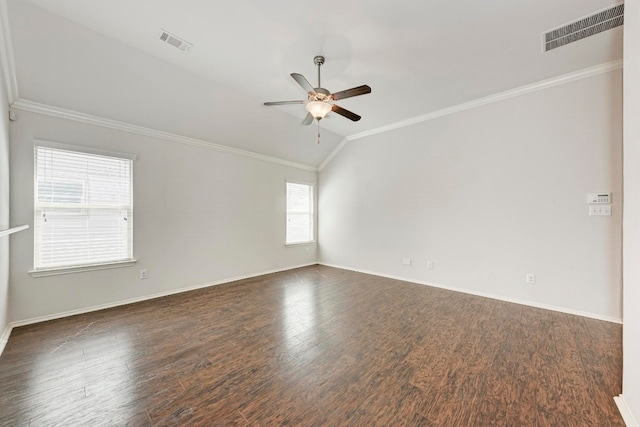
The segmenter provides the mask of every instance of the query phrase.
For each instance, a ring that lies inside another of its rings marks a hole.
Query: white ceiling
[[[492,94],[622,58],[622,30],[618,28],[543,54],[540,33],[615,4],[607,0],[572,0],[410,1],[337,1],[307,2],[288,0],[225,2],[149,0],[8,0],[9,16],[20,97],[26,99],[231,146],[317,167],[341,141],[342,138]],[[303,73],[315,87],[316,77],[313,56],[323,54],[328,62],[322,67],[323,86],[333,92],[363,84],[372,86],[372,94],[340,101],[340,105],[364,117],[355,123],[337,115],[322,122],[322,143],[315,144],[316,128],[298,125],[305,115],[304,106],[263,107],[264,101],[305,99],[304,91],[288,76],[293,72]],[[161,27],[194,44],[188,55],[157,40]]]

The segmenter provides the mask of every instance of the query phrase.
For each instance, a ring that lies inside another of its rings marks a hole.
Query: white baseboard
[[[295,269],[315,265],[317,265],[316,261],[311,263],[305,264],[267,271],[210,282],[172,290],[150,295],[123,300],[111,303],[103,304],[80,309],[47,315],[18,321],[10,322],[6,327],[0,339],[0,356],[7,343],[12,329],[18,327],[57,319],[116,307],[173,295],[222,284],[251,278]]]
[[[586,312],[568,308],[556,306],[525,300],[477,291],[464,288],[460,288],[432,282],[418,280],[416,279],[390,275],[378,272],[366,270],[331,264],[322,262],[318,262],[319,265],[324,265],[330,267],[353,271],[413,283],[444,289],[467,294],[489,298],[543,309],[565,313],[615,323],[622,324],[622,319],[616,318],[595,313]]]
[[[625,423],[627,427],[640,427],[640,425],[635,418],[628,405],[622,394],[613,398]]]
[[[2,335],[0,335],[0,356],[2,353],[7,343],[13,327],[11,324],[7,324],[2,333]]]
[[[155,294],[79,309],[11,322],[6,326],[0,338],[0,355],[2,354],[13,328],[96,311],[154,299],[199,289],[217,285],[290,270],[319,264],[325,266],[367,274],[429,286],[484,297],[555,311],[621,324],[623,320],[607,316],[523,300],[486,293],[467,289],[454,287],[441,284],[385,274],[378,272],[319,262],[310,263],[241,276],[186,287]]]

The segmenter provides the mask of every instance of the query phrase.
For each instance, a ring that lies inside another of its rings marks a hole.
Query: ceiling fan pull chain
[[[317,140],[317,144],[321,143],[320,142],[320,122],[321,121],[317,120],[318,124],[318,129]]]

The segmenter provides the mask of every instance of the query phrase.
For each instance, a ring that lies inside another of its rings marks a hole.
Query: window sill
[[[78,266],[55,268],[33,270],[28,272],[33,278],[41,277],[59,275],[83,272],[117,268],[130,267],[136,264],[137,260],[133,259],[134,260],[129,260],[107,263]]]
[[[295,243],[285,243],[285,247],[289,247],[306,246],[315,245],[316,243],[315,239],[314,241],[305,242]]]

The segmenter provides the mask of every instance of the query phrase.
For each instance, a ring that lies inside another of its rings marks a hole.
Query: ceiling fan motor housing
[[[331,95],[331,94],[328,90],[318,87],[320,88],[314,88],[315,92],[314,94],[310,93],[309,94],[309,100],[312,101],[321,101],[325,102],[331,100],[332,100]]]

